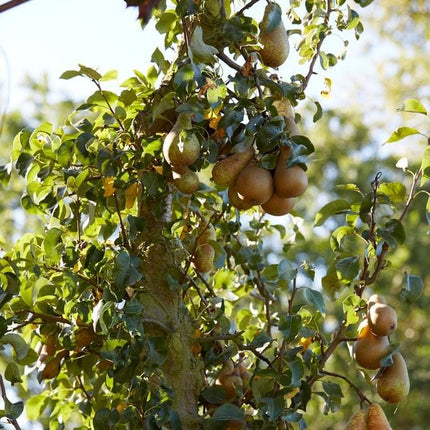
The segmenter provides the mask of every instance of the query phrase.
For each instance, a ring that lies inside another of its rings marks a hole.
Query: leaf
[[[406,197],[406,187],[402,183],[398,182],[392,182],[390,183],[381,183],[378,188],[378,192],[383,194],[389,198],[390,202],[395,203],[403,202]]]
[[[286,341],[290,341],[294,339],[297,335],[302,325],[302,319],[300,315],[294,315],[282,314],[280,318],[279,325],[279,329],[283,335]]]
[[[343,286],[342,284],[335,273],[329,273],[323,277],[321,281],[324,292],[331,298],[333,299],[338,291],[340,291]]]
[[[362,299],[355,294],[351,294],[342,301],[343,311],[346,316],[346,326],[357,323],[359,321],[359,317],[356,310],[361,306]]]
[[[422,172],[422,176],[420,185],[423,186],[429,179],[430,181],[430,146],[427,146],[424,151],[423,153],[421,166]]]
[[[407,127],[400,127],[395,130],[391,135],[384,143],[389,143],[396,142],[403,139],[408,136],[412,135],[421,134],[420,131],[417,130],[413,128]]]
[[[216,409],[212,418],[215,421],[235,421],[240,420],[240,421],[244,419],[244,412],[238,406],[228,403],[222,405]]]
[[[399,111],[414,113],[418,113],[422,114],[427,115],[427,111],[425,107],[419,100],[413,99],[407,99],[398,110]]]
[[[132,184],[125,190],[125,205],[126,209],[130,209],[133,207],[137,197],[138,193],[138,185],[136,182]]]
[[[23,382],[21,378],[21,373],[19,368],[17,364],[13,362],[9,362],[4,372],[4,377],[13,384]]]
[[[38,394],[40,395],[35,395],[29,398],[26,403],[26,409],[27,419],[35,421],[42,416],[44,411],[47,407],[51,398],[45,394]]]
[[[226,392],[225,388],[219,385],[213,385],[203,389],[201,393],[201,395],[206,401],[207,402],[211,404],[220,404],[225,402],[226,398]]]
[[[6,333],[0,340],[0,344],[11,344],[14,349],[18,360],[25,358],[30,348],[29,347],[23,338],[17,334],[13,333]]]
[[[218,54],[218,50],[214,47],[205,43],[203,40],[203,32],[201,26],[196,26],[192,35],[191,40],[189,47],[189,51],[191,60],[197,63],[213,64],[216,60],[215,55]]]
[[[296,387],[299,387],[301,382],[301,378],[303,377],[304,373],[304,366],[302,360],[298,357],[297,357],[293,360],[288,362],[288,366],[291,371],[292,374],[291,379],[291,384]]]
[[[316,309],[322,313],[325,313],[325,304],[324,299],[321,293],[318,291],[314,289],[306,287],[302,287],[298,289],[303,291],[303,298],[309,303],[313,305]]]
[[[269,343],[273,341],[273,340],[267,332],[263,331],[258,333],[257,334],[254,338],[249,345],[250,347],[255,348],[259,348],[263,346],[267,343]]]
[[[4,397],[5,413],[7,418],[11,420],[15,420],[20,416],[24,409],[24,404],[21,400],[15,403],[10,402],[6,397]]]
[[[418,300],[422,296],[424,288],[424,284],[422,279],[418,276],[414,275],[410,275],[407,273],[405,273],[405,277],[406,287],[401,289],[400,297],[408,303],[412,303]]]
[[[352,281],[358,274],[360,268],[360,264],[359,257],[347,257],[340,260],[336,263],[336,271],[338,276],[341,280],[348,281]]]
[[[314,102],[317,109],[313,117],[313,121],[314,123],[318,121],[318,120],[322,118],[323,112],[321,104],[318,102]]]
[[[355,228],[347,225],[348,226],[342,226],[337,228],[332,234],[330,239],[330,243],[331,247],[334,251],[338,251],[341,247],[343,239],[347,236],[353,236],[355,233]]]
[[[112,196],[115,192],[116,191],[114,185],[115,178],[113,177],[103,177],[102,181],[103,181],[104,192],[103,197],[108,197]]]
[[[273,422],[282,415],[283,411],[285,407],[285,399],[283,395],[272,398],[266,397],[261,399],[261,402],[266,404],[267,406],[268,417],[270,422]]]
[[[132,285],[139,281],[143,277],[139,270],[140,263],[140,259],[135,256],[130,256],[126,250],[122,250],[117,256],[113,273],[113,278],[116,284],[123,287]]]
[[[348,212],[351,207],[347,201],[343,199],[338,199],[333,201],[332,201],[327,204],[321,208],[315,217],[314,225],[315,227],[323,225],[326,220],[331,216],[339,214]]]
[[[119,412],[115,409],[110,410],[104,406],[103,408],[98,409],[95,415],[93,420],[94,428],[100,428],[114,429],[120,418]]]

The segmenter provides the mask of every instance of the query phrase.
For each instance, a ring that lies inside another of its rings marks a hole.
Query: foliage
[[[286,82],[258,61],[258,22],[248,14],[255,1],[233,12],[233,3],[210,1],[200,2],[181,1],[170,6],[159,5],[152,10],[158,31],[165,35],[165,44],[177,46],[175,60],[168,60],[159,49],[152,54],[153,66],[123,82],[119,94],[104,89],[104,82],[116,78],[115,71],[101,72],[82,65],[61,75],[63,79],[84,78],[93,82],[96,90],[58,128],[47,122],[22,130],[14,139],[10,162],[27,183],[21,202],[26,211],[39,217],[46,227],[43,232],[25,234],[1,257],[1,342],[12,356],[3,378],[28,390],[38,379],[45,391],[29,399],[25,407],[30,420],[50,412],[49,428],[63,428],[71,423],[76,428],[230,428],[233,424],[257,429],[306,428],[307,407],[316,397],[323,400],[325,415],[340,410],[344,393],[343,380],[356,394],[360,403],[370,403],[367,394],[350,381],[348,369],[340,373],[326,369],[327,362],[341,344],[353,340],[368,290],[389,267],[388,253],[399,248],[408,237],[403,222],[418,194],[428,195],[430,153],[426,145],[420,169],[404,172],[412,177],[409,185],[383,179],[382,173],[374,172],[362,183],[344,183],[317,212],[313,226],[332,226],[321,285],[316,277],[316,263],[303,259],[299,250],[305,236],[298,211],[284,218],[269,217],[256,207],[240,212],[229,203],[226,190],[215,186],[210,177],[214,163],[230,152],[241,152],[253,144],[259,164],[272,171],[278,152],[285,147],[291,148],[293,164],[307,165],[318,145],[305,136],[291,136],[273,101],[282,99],[295,106],[306,98],[306,90],[320,60],[322,69],[332,67],[343,55],[323,51],[325,37],[351,29],[358,38],[363,30],[355,5],[344,2],[294,2],[288,12],[291,33],[302,37],[297,47],[301,63],[310,66],[307,75],[295,74]],[[179,192],[173,184],[172,167],[163,156],[163,142],[181,113],[191,117],[191,126],[181,131],[181,139],[199,141],[200,156],[188,167],[199,175],[199,189],[190,195]],[[214,270],[203,274],[194,269],[199,241],[214,225],[216,238],[208,241],[215,251]],[[423,284],[418,273],[407,273],[400,299],[413,306],[422,294]],[[6,402],[3,415],[14,423],[23,409],[23,403]],[[391,143],[421,132],[404,125],[386,140]],[[402,110],[428,116],[425,108],[418,100],[406,100]],[[284,248],[273,262],[270,237],[280,237]],[[322,117],[321,105],[316,101],[314,122]],[[224,378],[234,381],[232,391],[219,382]],[[9,182],[9,170],[4,168],[2,182]],[[335,317],[335,330],[326,325]],[[356,1],[362,7],[371,2]]]

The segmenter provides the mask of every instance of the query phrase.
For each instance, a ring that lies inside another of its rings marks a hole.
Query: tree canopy
[[[388,159],[368,162],[371,132],[359,117],[346,109],[342,112],[324,111],[322,99],[331,91],[329,78],[319,100],[311,100],[306,93],[311,80],[344,59],[350,36],[359,39],[364,29],[359,13],[373,1],[293,1],[288,5],[259,1],[127,1],[128,6],[137,6],[143,27],[151,18],[165,38],[165,53],[156,48],[147,72],[137,71],[116,92],[105,89],[105,82],[117,79],[116,71],[100,71],[85,65],[63,72],[62,79],[88,79],[95,91],[57,126],[45,119],[15,135],[9,161],[0,170],[4,190],[20,176],[25,182],[19,204],[42,225],[16,238],[10,228],[0,260],[1,301],[0,331],[5,367],[1,380],[5,416],[17,429],[25,405],[27,417],[50,429],[135,429],[270,429],[343,428],[354,412],[383,407],[393,426],[411,422],[411,415],[401,406],[409,388],[409,376],[401,374],[403,392],[398,414],[392,415],[395,402],[379,388],[404,356],[408,367],[424,373],[425,345],[411,353],[409,347],[426,338],[424,280],[429,275],[425,252],[413,253],[428,246],[430,155],[428,134],[411,123],[402,124],[385,139],[388,146],[420,136],[418,165]],[[391,318],[389,332],[378,334],[372,316],[380,304],[368,299],[375,293],[385,296],[384,309],[395,308],[399,320]],[[399,110],[413,117],[428,117],[427,106],[416,97],[404,98]],[[372,364],[364,362],[358,351],[365,338],[385,345]],[[279,76],[278,67],[291,58],[295,49],[298,61],[289,65],[289,77]],[[411,374],[413,398],[427,392],[418,383],[423,376]],[[4,388],[5,381],[15,386],[21,401],[11,402]],[[333,52],[325,45],[332,36],[342,40],[342,50]],[[412,328],[405,325],[405,315],[413,321]],[[173,47],[173,59],[166,52]]]

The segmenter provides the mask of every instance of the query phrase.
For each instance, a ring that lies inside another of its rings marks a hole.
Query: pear
[[[177,189],[183,193],[188,195],[192,194],[197,191],[200,183],[198,175],[187,167],[185,167],[172,172],[173,178],[173,183]]]
[[[368,306],[369,308],[374,304],[376,303],[387,304],[386,300],[382,295],[376,294],[374,294],[370,296],[368,300]]]
[[[282,116],[285,118],[287,117],[292,119],[295,117],[295,113],[293,108],[288,98],[284,97],[276,100],[273,102],[273,106],[277,109],[278,115]]]
[[[239,196],[234,185],[234,184],[229,187],[228,192],[228,198],[231,205],[240,210],[245,210],[249,209],[255,205],[242,199]]]
[[[280,197],[275,193],[273,193],[269,200],[260,207],[267,213],[274,216],[282,216],[288,214],[293,208],[295,204],[296,198],[284,198]]]
[[[252,158],[254,154],[254,148],[252,147],[242,152],[231,154],[226,158],[222,160],[216,162],[212,170],[212,180],[220,187],[224,188],[229,186],[233,184],[241,171],[242,171]]]
[[[192,264],[196,271],[200,273],[207,273],[213,269],[213,264],[215,256],[215,251],[212,245],[208,243],[204,243],[197,246],[193,260]]]
[[[296,197],[304,193],[308,185],[308,180],[306,172],[301,167],[296,165],[291,167],[287,167],[288,151],[281,151],[278,158],[273,180],[275,193],[280,197],[287,198]]]
[[[380,360],[390,352],[390,344],[387,336],[375,336],[371,331],[367,322],[363,322],[363,327],[353,348],[353,354],[354,358],[359,365],[364,368],[373,370],[380,368]]]
[[[369,325],[373,333],[378,336],[385,336],[389,335],[395,331],[397,327],[397,315],[395,310],[390,306],[386,304],[380,303],[374,303],[369,308],[368,313],[368,317]]]
[[[353,414],[350,419],[345,428],[345,430],[365,430],[367,429],[366,422],[366,412],[362,409],[359,410]]]
[[[372,403],[369,407],[367,413],[367,430],[392,430],[392,429],[384,412],[380,405],[376,403]]]
[[[236,400],[243,395],[243,382],[241,377],[239,368],[235,367],[231,360],[226,360],[223,364],[222,368],[218,374],[217,379],[217,384],[221,385],[225,389],[226,395],[226,399],[228,402],[232,402]]]
[[[293,117],[284,117],[285,127],[285,129],[290,137],[292,136],[299,135],[300,133],[299,129]]]
[[[186,113],[180,113],[175,124],[166,136],[163,143],[163,154],[167,162],[172,166],[178,168],[188,166],[195,162],[198,158],[200,153],[200,145],[199,141],[195,135],[187,133],[187,130],[191,129],[191,116]]]
[[[197,244],[201,244],[208,243],[212,240],[216,240],[216,233],[215,229],[213,225],[209,223],[203,225],[200,229],[200,231],[197,240]]]
[[[274,67],[278,67],[284,63],[288,56],[290,47],[289,44],[288,35],[281,18],[282,11],[279,5],[275,3],[269,3],[265,9],[264,15],[259,27],[260,31],[259,38],[263,48],[259,51],[262,62],[267,66]]]
[[[273,179],[271,173],[267,170],[258,166],[253,163],[249,163],[239,174],[234,185],[239,197],[249,203],[256,205],[263,204],[269,200],[273,192]]]
[[[389,403],[397,403],[404,399],[409,394],[410,384],[406,362],[400,353],[395,353],[393,356],[393,363],[390,367],[384,368],[381,375],[377,380],[377,392],[382,399]]]

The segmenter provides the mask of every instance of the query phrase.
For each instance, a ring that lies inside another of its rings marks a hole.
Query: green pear
[[[381,376],[377,379],[377,383],[376,385],[379,396],[388,403],[397,403],[404,399],[409,394],[410,384],[406,362],[400,353],[395,353],[393,356],[393,364],[389,367],[383,369]]]
[[[254,154],[254,148],[252,147],[242,152],[236,153],[230,155],[226,158],[222,160],[217,161],[214,166],[212,170],[212,180],[220,187],[224,188],[229,186],[233,184],[239,174],[246,166],[252,158]]]
[[[184,113],[180,113],[175,124],[166,136],[163,143],[163,154],[167,162],[173,167],[178,168],[189,166],[198,159],[200,152],[200,144],[198,138],[193,134],[187,132],[192,127],[190,114]]]
[[[372,403],[369,407],[367,413],[367,430],[392,430],[392,429],[384,412],[380,405],[376,403]]]
[[[192,264],[195,270],[200,273],[207,273],[213,269],[213,264],[215,256],[215,251],[212,245],[208,243],[204,243],[197,246],[192,262]]]
[[[390,306],[386,304],[380,303],[374,303],[369,308],[368,313],[368,317],[369,325],[373,333],[378,336],[385,336],[389,335],[395,331],[397,327],[397,315],[395,310]]]
[[[345,428],[345,430],[365,430],[367,429],[366,420],[366,412],[362,409],[360,409],[352,415]]]
[[[278,67],[286,61],[290,49],[288,35],[286,30],[282,21],[282,11],[279,5],[275,3],[270,3],[266,6],[263,18],[259,26],[260,30],[259,38],[262,48],[259,52],[262,62],[267,66],[274,67]]]
[[[173,183],[178,190],[185,194],[192,194],[197,191],[200,182],[198,175],[187,167],[172,172],[173,179]]]
[[[376,336],[372,333],[368,324],[364,323],[361,331],[358,336],[358,338],[353,347],[353,355],[356,362],[363,368],[372,370],[380,368],[380,360],[390,352],[390,344],[387,336]]]

